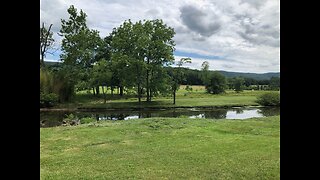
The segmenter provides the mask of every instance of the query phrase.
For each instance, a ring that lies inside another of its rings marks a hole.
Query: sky
[[[81,8],[87,15],[87,24],[90,29],[94,29],[99,31],[102,38],[110,34],[112,29],[118,27],[126,20],[131,19],[132,22],[143,20],[162,19],[166,24],[174,29],[176,33],[173,39],[176,43],[174,55],[177,62],[180,58],[189,57],[192,59],[192,63],[183,66],[193,69],[200,69],[203,62],[208,61],[210,70],[220,70],[238,72],[263,73],[270,72],[280,72],[280,0],[80,0],[40,0],[40,25],[43,21],[47,27],[51,24],[54,35],[56,52],[52,55],[47,53],[45,60],[50,61],[59,61],[61,37],[57,35],[61,27],[61,19],[69,19],[67,11],[71,4],[80,11]]]

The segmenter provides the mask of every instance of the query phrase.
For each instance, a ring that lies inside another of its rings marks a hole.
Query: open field
[[[40,128],[40,179],[181,179],[185,178],[190,179],[279,179],[280,173],[280,116],[274,116],[265,118],[255,118],[244,120],[220,120],[173,118],[153,118],[114,122],[110,121],[93,124],[86,124],[74,127]]]
[[[77,107],[86,108],[116,108],[145,107],[184,107],[207,106],[243,106],[258,105],[256,101],[258,96],[264,93],[270,91],[250,91],[246,90],[242,92],[238,93],[232,91],[228,91],[224,94],[215,95],[206,93],[204,87],[205,86],[190,86],[193,90],[189,92],[185,90],[185,86],[183,84],[177,92],[176,101],[176,105],[172,105],[173,101],[172,97],[168,96],[161,96],[152,98],[152,102],[145,102],[145,98],[143,98],[140,106],[138,101],[134,94],[130,95],[125,95],[122,97],[116,94],[112,96],[108,90],[106,105],[103,102],[103,95],[100,95],[99,97],[89,94],[84,91],[77,93],[72,103],[59,104],[57,108],[79,108]]]

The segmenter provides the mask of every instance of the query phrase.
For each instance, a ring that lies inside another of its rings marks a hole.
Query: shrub
[[[278,92],[268,92],[263,94],[257,98],[257,103],[261,104],[259,105],[268,106],[280,106],[280,93]]]
[[[81,124],[85,124],[93,122],[97,121],[96,120],[96,119],[89,117],[85,117],[87,118],[81,118],[80,121]]]
[[[40,93],[40,107],[51,107],[55,105],[58,101],[58,95],[53,93]]]
[[[79,125],[80,123],[80,122],[79,118],[71,113],[72,114],[66,115],[66,119],[65,117],[62,122],[64,126],[65,125]]]

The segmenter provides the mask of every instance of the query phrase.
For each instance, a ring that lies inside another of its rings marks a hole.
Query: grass
[[[105,105],[104,103],[103,96],[97,97],[93,96],[92,94],[88,94],[83,91],[77,93],[73,102],[69,103],[61,104],[56,107],[61,108],[79,108],[77,107],[86,108],[121,108],[144,107],[163,107],[186,106],[191,107],[200,106],[242,106],[259,105],[256,101],[258,96],[264,93],[270,91],[248,91],[248,90],[238,93],[232,91],[228,91],[224,94],[216,95],[206,93],[204,86],[190,86],[194,90],[190,92],[185,90],[185,85],[181,85],[176,97],[176,105],[172,105],[173,101],[172,97],[168,96],[161,96],[152,98],[152,102],[145,102],[146,98],[142,98],[142,102],[140,106],[139,106],[137,98],[133,95],[126,95],[123,97],[116,95],[107,94],[107,101]]]
[[[279,179],[280,173],[280,116],[273,116],[264,118],[255,118],[244,120],[219,120],[175,118],[154,118],[125,121],[109,121],[98,123],[93,123],[72,127],[40,128],[40,179],[186,179]]]

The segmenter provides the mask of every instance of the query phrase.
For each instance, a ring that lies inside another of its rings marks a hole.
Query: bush
[[[55,105],[58,101],[58,95],[53,93],[40,93],[40,107],[51,107]]]
[[[80,121],[81,124],[85,124],[93,122],[97,121],[96,120],[96,119],[89,117],[85,117],[87,118],[81,118]]]
[[[261,104],[259,105],[268,106],[280,106],[280,93],[278,92],[270,92],[263,94],[257,98],[257,103]]]
[[[79,125],[80,123],[80,122],[79,118],[71,113],[71,114],[65,116],[67,117],[63,119],[62,124],[65,125]]]

